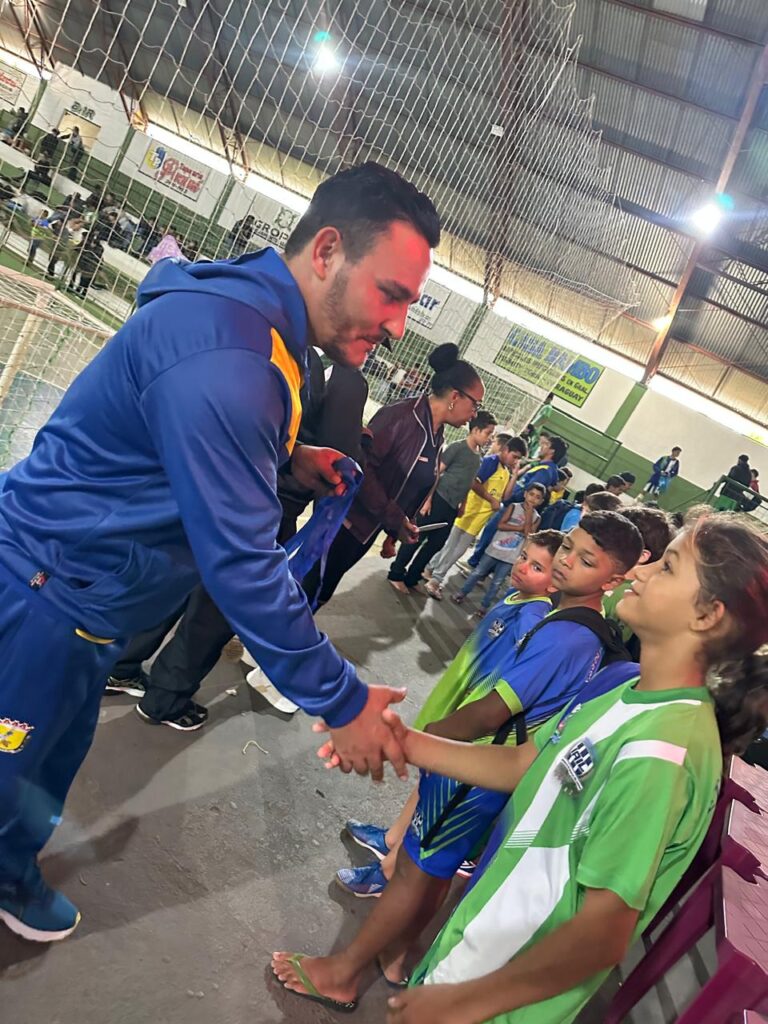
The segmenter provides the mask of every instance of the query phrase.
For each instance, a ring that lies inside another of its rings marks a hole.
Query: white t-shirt
[[[525,539],[525,535],[522,531],[518,532],[511,532],[498,529],[487,549],[487,553],[494,558],[511,564],[516,561],[521,547]],[[517,526],[522,526],[525,519],[525,507],[523,503],[518,503],[511,506],[512,510],[506,524]],[[538,513],[534,511],[531,530],[535,530],[540,518]]]

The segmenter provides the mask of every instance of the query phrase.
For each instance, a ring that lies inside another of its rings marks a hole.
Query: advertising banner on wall
[[[27,77],[24,73],[0,60],[0,103],[15,106]]]
[[[193,201],[197,200],[208,178],[210,168],[154,140],[150,140],[145,154],[138,168],[140,173]]]
[[[423,327],[430,329],[435,326],[441,313],[442,312],[451,293],[448,288],[430,280],[426,284],[425,290],[420,300],[409,308],[408,319],[415,322]]]
[[[603,366],[581,356],[576,356],[573,352],[521,327],[514,326],[509,333],[505,342],[494,359],[497,365],[531,383],[554,393],[558,397],[572,405],[582,407],[604,370]],[[561,375],[556,384],[552,386],[554,374],[559,370]]]
[[[283,251],[288,238],[300,217],[299,213],[266,196],[258,195],[253,201],[248,213],[254,218],[254,224],[252,237]]]

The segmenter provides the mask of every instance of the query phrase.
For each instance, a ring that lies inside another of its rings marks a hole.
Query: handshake
[[[389,708],[390,704],[401,702],[406,694],[406,690],[380,686],[369,686],[367,702],[360,714],[346,726],[332,728],[322,721],[315,724],[312,730],[318,733],[330,733],[330,738],[318,751],[318,755],[325,763],[326,768],[339,768],[346,774],[353,770],[361,775],[370,775],[374,782],[383,781],[384,761],[390,761],[397,775],[403,780],[408,779],[406,746],[409,731],[396,713]]]

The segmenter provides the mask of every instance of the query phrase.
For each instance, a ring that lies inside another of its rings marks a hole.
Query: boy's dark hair
[[[621,479],[627,483],[631,486],[636,482],[636,478],[635,474],[627,471],[620,474]]]
[[[562,469],[558,469],[558,482],[563,483],[569,479],[569,475]]]
[[[612,511],[598,511],[583,515],[578,526],[589,534],[598,546],[610,556],[619,572],[625,573],[637,563],[641,556],[644,548],[643,539],[638,528],[623,515]]]
[[[663,510],[638,506],[625,508],[622,513],[625,517],[637,527],[643,539],[644,548],[650,552],[649,563],[658,562],[675,534],[675,530],[668,516]]]
[[[529,534],[526,539],[528,543],[532,543],[544,548],[548,551],[553,558],[558,551],[564,535],[561,531],[553,529],[546,529]]]
[[[550,445],[553,450],[553,461],[558,464],[562,459],[566,457],[568,451],[568,447],[566,443],[562,438],[554,436],[549,436]]]
[[[589,494],[585,499],[586,506],[591,511],[608,511],[615,512],[622,509],[623,505],[619,497],[611,492],[602,490]]]
[[[512,435],[502,432],[495,435],[494,440],[498,442],[502,447],[506,446],[511,439],[512,439]]]
[[[573,499],[575,504],[580,504],[584,502],[585,496],[585,490],[581,490],[576,492]]]
[[[516,436],[509,438],[505,445],[507,450],[517,452],[522,456],[526,456],[528,453],[528,447],[525,441],[521,437]]]
[[[591,483],[585,488],[584,495],[588,497],[589,496],[596,493],[604,491],[604,485],[599,483]]]
[[[673,453],[676,451],[680,452],[682,450],[681,446],[676,445],[672,447],[671,452]]]
[[[373,161],[340,172],[325,180],[316,190],[307,209],[288,238],[285,248],[285,257],[292,257],[302,250],[322,228],[332,226],[342,234],[345,255],[353,263],[361,259],[381,234],[395,221],[409,222],[425,239],[431,248],[436,248],[440,241],[441,228],[439,215],[429,197],[396,172]]]
[[[685,514],[680,511],[676,511],[671,513],[670,520],[674,528],[678,530],[682,528],[685,524]]]
[[[486,410],[480,410],[474,418],[470,421],[468,429],[471,431],[475,429],[483,430],[490,426],[495,426],[497,421],[493,414]]]
[[[605,488],[614,487],[623,487],[626,482],[622,476],[615,474],[608,478],[604,486]]]
[[[433,349],[428,358],[429,365],[434,372],[430,384],[431,392],[438,396],[443,396],[454,390],[463,392],[480,382],[479,374],[471,364],[461,359],[458,346],[453,343],[444,343]]]

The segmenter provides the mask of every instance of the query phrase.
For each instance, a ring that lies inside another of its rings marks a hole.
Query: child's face
[[[660,560],[650,564],[637,566],[627,575],[633,582],[616,607],[617,614],[640,638],[676,636],[688,633],[700,614],[697,602],[700,589],[693,547],[687,534],[683,533],[673,540]]]
[[[582,597],[613,589],[625,578],[623,573],[617,571],[613,558],[604,551],[587,531],[577,526],[565,536],[553,563],[552,578],[553,585],[564,594],[575,597]]]
[[[519,452],[507,449],[504,449],[500,454],[501,460],[506,467],[510,469],[514,468],[520,462],[521,456]]]
[[[485,447],[491,439],[495,427],[491,425],[483,429],[476,428],[471,431],[471,435],[477,443],[479,447]]]
[[[540,597],[554,592],[556,588],[552,584],[552,576],[553,556],[547,548],[528,540],[524,545],[514,565],[511,575],[511,584],[524,595]]]
[[[530,507],[536,508],[542,505],[544,501],[544,494],[537,488],[533,488],[526,491],[524,495],[524,503]]]

